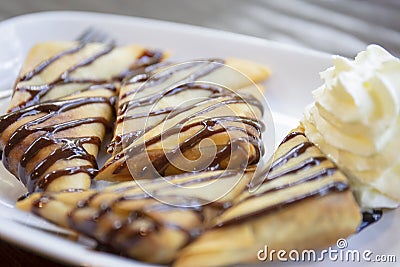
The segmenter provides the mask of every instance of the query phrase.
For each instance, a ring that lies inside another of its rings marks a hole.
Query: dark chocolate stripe
[[[91,56],[80,61],[76,64],[72,66],[61,74],[57,79],[50,84],[18,87],[18,83],[15,90],[21,91],[25,91],[30,93],[30,97],[26,100],[15,107],[11,111],[19,110],[18,109],[36,104],[40,102],[42,97],[49,93],[52,89],[59,85],[74,83],[89,83],[98,84],[108,82],[101,80],[101,81],[90,79],[81,79],[77,80],[70,77],[71,73],[80,68],[91,64],[103,56],[107,55],[114,49],[114,45],[108,45],[103,49]],[[41,70],[39,72],[37,71],[33,72],[33,76],[38,74],[52,64],[44,64],[37,70]],[[80,43],[77,47],[81,49],[71,50],[75,53],[81,50],[83,46]],[[61,58],[62,56],[51,59],[51,63]]]
[[[294,166],[276,174],[273,174],[272,176],[271,171],[266,181],[268,181],[286,175],[295,173],[301,170],[303,170],[319,165],[321,162],[329,160],[326,157],[322,156],[319,157],[314,157],[308,158],[305,160]]]
[[[21,77],[20,77],[18,82],[21,81],[27,81],[31,79],[35,76],[39,74],[43,71],[49,66],[56,61],[65,56],[73,54],[78,52],[84,48],[86,44],[84,43],[80,43],[80,44],[67,50],[62,51],[58,53],[50,58],[42,62],[38,65],[31,71],[30,71]]]
[[[252,220],[279,210],[285,207],[310,198],[317,197],[325,196],[331,192],[341,192],[346,191],[349,187],[347,183],[341,182],[333,182],[317,190],[301,195],[297,196],[294,198],[289,198],[283,202],[278,203],[274,205],[263,208],[250,213],[244,214],[225,221],[220,223],[213,228],[227,227],[232,226],[243,223],[251,219]]]
[[[61,159],[67,159],[80,158],[89,162],[93,168],[97,168],[96,159],[84,149],[83,144],[90,143],[100,147],[100,139],[96,137],[62,138],[56,138],[54,134],[73,128],[78,127],[85,124],[100,123],[107,127],[109,123],[103,118],[97,117],[78,119],[51,125],[37,126],[64,112],[86,105],[103,103],[111,105],[110,99],[101,97],[93,97],[89,98],[80,98],[39,104],[10,113],[0,118],[0,128],[3,132],[11,123],[26,117],[43,113],[43,116],[36,118],[21,126],[11,135],[3,151],[2,160],[6,168],[9,168],[9,159],[11,151],[19,144],[30,136],[37,136],[30,144],[22,154],[18,166],[18,175],[22,182],[27,185],[30,191],[47,188],[45,187],[63,172],[54,173],[39,180],[38,179],[44,175],[48,168]],[[54,144],[59,147],[49,155],[40,161],[28,174],[26,171],[27,164],[32,161],[39,151],[43,148]],[[72,175],[78,172],[86,172],[92,177],[97,173],[88,168],[81,168],[79,169],[71,169],[66,172]]]
[[[271,167],[270,171],[272,171],[277,168],[288,162],[291,158],[297,157],[306,151],[308,148],[313,146],[312,142],[306,141],[299,144],[294,147],[288,152],[283,156],[275,160]]]
[[[247,201],[247,200],[263,196],[270,193],[274,192],[294,186],[299,185],[303,183],[308,182],[315,180],[317,180],[326,176],[330,176],[334,174],[337,170],[337,168],[336,167],[332,167],[330,168],[325,168],[318,171],[308,176],[306,176],[302,178],[291,183],[285,184],[282,185],[259,193],[250,195],[246,198],[239,202],[240,203]],[[267,182],[272,180],[270,179],[266,179]],[[283,176],[284,175],[274,178],[275,179]]]
[[[125,79],[125,75],[142,72],[151,65],[159,62],[164,57],[162,53],[145,50],[128,70],[112,80],[98,80],[82,78],[78,79],[71,78],[71,74],[82,67],[88,66],[114,50],[114,45],[107,45],[94,54],[81,60],[66,70],[54,81],[49,84],[16,87],[15,90],[28,92],[30,96],[26,101],[17,106],[8,114],[0,117],[0,133],[4,133],[8,126],[21,119],[37,115],[39,116],[21,126],[12,133],[2,151],[2,160],[6,168],[9,168],[10,153],[28,138],[34,139],[23,152],[18,164],[18,176],[28,187],[29,191],[44,189],[54,180],[65,175],[73,175],[77,173],[87,173],[91,178],[98,172],[96,158],[85,150],[84,144],[93,144],[100,147],[100,138],[93,136],[87,136],[75,138],[56,138],[54,134],[86,124],[100,123],[109,128],[111,124],[103,118],[97,117],[73,120],[52,125],[46,125],[48,120],[59,115],[64,112],[77,108],[84,105],[103,103],[110,105],[112,110],[114,105],[114,98],[96,97],[84,97],[68,100],[52,100],[40,103],[43,97],[57,86],[68,84],[82,84],[83,88],[74,92],[68,96],[77,95],[86,91],[104,89],[116,92],[116,87],[113,81]],[[22,76],[17,82],[28,81],[65,56],[77,53],[85,47],[86,43],[82,42],[70,49],[63,51],[40,63],[31,71]],[[47,170],[59,160],[70,160],[75,158],[83,159],[88,162],[89,166],[77,166],[68,168],[64,170],[57,170],[46,174]],[[48,157],[40,161],[27,172],[26,168],[42,148],[55,145],[55,148]]]

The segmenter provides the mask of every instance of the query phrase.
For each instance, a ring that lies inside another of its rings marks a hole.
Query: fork
[[[97,29],[92,27],[89,27],[80,34],[76,40],[82,43],[90,43],[94,42],[103,43],[114,44],[115,41],[108,34]]]
[[[84,44],[89,43],[93,43],[95,42],[109,44],[111,45],[115,43],[115,40],[110,37],[109,34],[106,33],[92,27],[90,27],[86,29],[74,40]],[[0,90],[0,100],[11,96],[13,92],[13,89],[8,89],[4,90]]]

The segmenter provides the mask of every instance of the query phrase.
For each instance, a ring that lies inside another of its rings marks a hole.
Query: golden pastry
[[[90,90],[91,86],[105,84],[123,79],[129,72],[141,71],[142,67],[148,65],[159,62],[164,55],[159,52],[152,52],[140,46],[132,45],[118,47],[112,44],[94,43],[64,42],[43,42],[32,47],[27,56],[15,85],[14,91],[9,110],[11,111],[41,102],[58,99],[63,97],[84,91]]]
[[[96,178],[100,180],[119,181],[146,178],[153,178],[187,172],[233,168],[245,168],[258,162],[261,153],[260,142],[262,127],[259,121],[262,116],[263,108],[261,102],[250,94],[239,94],[238,91],[248,89],[259,90],[253,82],[258,82],[268,77],[268,70],[263,66],[243,60],[233,59],[222,60],[218,59],[211,59],[173,65],[160,64],[157,68],[151,67],[147,73],[134,76],[123,85],[120,92],[116,127],[113,141],[109,147],[112,156],[100,171]],[[209,142],[203,142],[206,138]]]
[[[232,264],[258,262],[257,252],[267,246],[271,250],[283,250],[288,251],[295,249],[300,252],[305,249],[318,249],[332,245],[340,238],[344,238],[356,232],[361,220],[361,213],[349,187],[348,180],[335,165],[320,152],[318,148],[311,143],[304,134],[304,129],[300,127],[291,132],[284,140],[277,150],[269,172],[253,194],[246,190],[234,201],[232,206],[215,219],[212,227],[182,251],[174,265],[178,267],[191,266],[203,267],[208,266],[224,266]]]
[[[17,202],[17,207],[23,210],[29,211],[63,227],[69,228],[94,239],[102,246],[117,253],[147,262],[165,264],[170,263],[175,259],[178,252],[200,234],[204,228],[222,207],[230,205],[233,200],[244,188],[250,180],[251,174],[242,175],[236,171],[211,171],[194,174],[188,173],[173,177],[169,177],[167,181],[162,178],[143,181],[140,186],[134,181],[122,183],[106,188],[101,191],[61,192],[53,192],[35,193]],[[164,203],[154,198],[154,196],[168,202]],[[230,187],[234,189],[228,191]]]
[[[154,53],[138,46],[115,47],[107,44],[64,42],[51,42],[39,44],[32,48],[28,55],[16,84],[10,107],[10,112],[0,118],[0,147],[3,152],[2,157],[5,167],[25,184],[29,191],[42,190],[58,191],[73,188],[89,189],[91,179],[97,172],[97,166],[96,157],[107,128],[111,128],[114,114],[114,98],[117,92],[118,82],[126,72],[142,71],[145,66],[160,61],[162,57],[161,53]]]
[[[345,237],[355,232],[361,222],[361,214],[349,188],[347,178],[305,137],[303,128],[298,128],[289,134],[278,148],[270,170],[255,193],[249,193],[253,172],[242,173],[238,170],[210,171],[195,173],[188,173],[156,179],[132,181],[117,184],[104,189],[79,192],[54,192],[36,193],[18,201],[17,207],[23,210],[29,211],[61,226],[69,228],[96,240],[103,246],[117,253],[147,262],[166,264],[173,262],[174,266],[223,266],[231,264],[256,262],[258,251],[266,245],[271,249],[297,250],[322,248],[332,244],[339,238]]]
[[[307,107],[304,114],[303,122],[307,136],[349,177],[353,191],[360,206],[364,209],[396,208],[400,206],[400,161],[399,153],[400,143],[400,82],[398,78],[400,71],[400,60],[378,45],[369,45],[366,50],[359,53],[354,60],[338,56],[332,58],[333,66],[320,73],[321,77],[324,81],[319,88],[313,91],[314,102]]]

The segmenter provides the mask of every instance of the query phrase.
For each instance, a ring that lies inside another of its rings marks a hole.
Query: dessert
[[[355,233],[361,221],[361,214],[349,188],[347,179],[305,136],[302,128],[298,128],[288,135],[278,149],[270,171],[262,185],[253,195],[249,193],[248,188],[254,172],[242,173],[238,170],[208,171],[197,173],[186,173],[170,177],[120,183],[98,191],[36,193],[20,200],[16,205],[21,209],[29,211],[57,224],[66,227],[93,238],[108,249],[138,259],[148,262],[165,264],[175,260],[174,266],[223,266],[236,263],[246,263],[256,261],[256,252],[266,244],[274,249],[300,249],[320,248],[334,243],[337,239]]]
[[[157,52],[153,53],[140,46],[132,45],[118,47],[112,44],[76,42],[43,42],[32,47],[27,56],[15,85],[14,91],[9,110],[13,111],[20,108],[25,107],[42,102],[53,100],[84,91],[89,91],[91,86],[96,85],[107,84],[111,82],[121,80],[127,73],[141,68],[143,64],[147,65],[158,62],[161,58],[163,54]]]
[[[224,266],[232,264],[257,262],[257,251],[267,245],[270,250],[283,250],[288,251],[295,249],[300,252],[305,249],[316,249],[326,247],[333,244],[339,239],[355,233],[361,221],[361,214],[358,206],[354,199],[347,179],[335,165],[314,145],[305,136],[303,127],[299,127],[288,134],[279,147],[271,164],[271,169],[255,192],[251,193],[246,189],[235,200],[233,205],[213,220],[211,227],[191,244],[183,249],[174,265],[178,267],[191,266],[195,263],[198,267],[213,266]]]
[[[206,170],[245,168],[257,163],[262,152],[260,142],[262,127],[260,120],[263,110],[262,103],[251,94],[239,94],[239,90],[259,91],[254,83],[265,79],[268,75],[268,70],[263,66],[243,60],[235,59],[210,59],[180,64],[161,64],[150,66],[144,74],[134,75],[123,84],[119,96],[116,127],[113,141],[107,150],[113,154],[95,178],[99,180],[118,181],[166,176],[187,172],[195,172]],[[209,142],[203,142],[206,138]]]
[[[88,189],[92,178],[97,172],[96,156],[107,129],[111,128],[114,115],[114,98],[118,88],[118,82],[125,72],[139,71],[146,65],[160,61],[163,54],[153,53],[139,46],[116,47],[110,44],[66,42],[48,42],[35,45],[29,53],[16,83],[8,114],[0,117],[0,145],[2,152],[2,158],[4,166],[25,184],[30,192],[40,190],[60,191],[73,188]]]
[[[107,127],[112,122],[112,105],[109,98],[108,89],[101,88],[95,91],[102,90],[102,94],[91,97],[82,97],[41,103],[14,111],[2,117],[0,122],[1,138],[1,146],[3,150],[3,163],[5,167],[26,185],[29,191],[43,190],[58,191],[73,188],[89,189],[90,181],[96,172],[97,167],[96,156]]]
[[[376,45],[371,45],[364,51],[358,54],[356,58],[352,60],[337,56],[333,59],[334,65],[320,75],[326,82],[313,93],[315,100],[306,110],[303,122],[307,136],[314,143],[348,176],[351,182],[351,187],[363,209],[376,208],[393,208],[398,206],[400,202],[400,178],[400,158],[398,154],[400,147],[400,141],[398,137],[400,133],[400,86],[398,77],[400,70],[400,60],[394,57],[382,48]]]
[[[62,192],[55,192],[35,193],[17,203],[17,207],[23,210],[29,211],[59,225],[76,231],[97,240],[100,245],[108,250],[147,262],[163,264],[171,263],[175,259],[178,252],[200,234],[213,218],[224,206],[228,206],[233,200],[246,186],[251,176],[247,174],[238,176],[237,171],[212,171],[199,173],[187,173],[168,178],[168,184],[162,178],[143,181],[141,185],[146,187],[151,194],[146,193],[135,181],[120,183],[100,191]],[[168,201],[172,204],[167,204],[158,200],[154,196]],[[233,190],[226,193],[226,188],[234,185]],[[215,195],[224,196],[214,200]],[[212,183],[211,195],[209,184]]]
[[[0,139],[6,166],[28,184],[31,190],[48,189],[22,197],[16,205],[58,225],[94,239],[102,249],[150,263],[171,264],[176,267],[195,266],[224,266],[232,264],[258,262],[257,252],[266,245],[272,250],[303,250],[324,248],[364,228],[362,210],[378,207],[395,207],[398,203],[396,174],[399,162],[395,153],[398,147],[397,136],[399,117],[397,75],[400,62],[378,46],[371,46],[353,61],[336,56],[333,67],[322,74],[327,82],[314,93],[316,101],[307,108],[301,124],[286,136],[263,171],[255,171],[263,152],[262,125],[263,105],[253,93],[258,89],[256,83],[268,77],[268,70],[261,65],[237,59],[209,59],[180,64],[162,62],[163,55],[139,48],[134,63],[128,66],[120,59],[126,70],[109,67],[119,73],[104,76],[102,71],[86,71],[96,79],[80,73],[72,76],[76,70],[90,68],[91,64],[74,67],[63,65],[67,71],[54,74],[39,67],[24,73],[18,81],[9,114],[2,117]],[[107,150],[111,156],[98,173],[95,158],[107,124],[115,124],[113,139]],[[71,179],[82,172],[89,182],[91,177],[116,183],[102,188],[88,190],[88,186],[76,185],[84,179]],[[113,96],[116,96],[116,118],[112,117]],[[100,45],[96,53],[102,57],[107,45]],[[369,213],[371,221],[379,219],[379,213]],[[69,180],[58,186],[59,177]],[[37,86],[41,78],[47,86]],[[47,66],[59,66],[50,60]]]

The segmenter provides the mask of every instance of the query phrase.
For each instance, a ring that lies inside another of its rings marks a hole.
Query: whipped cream
[[[348,177],[356,197],[362,208],[393,208],[398,206],[400,202],[400,60],[394,57],[381,47],[376,45],[370,45],[353,60],[338,56],[333,56],[333,66],[320,74],[325,83],[313,92],[315,102],[306,108],[303,122],[307,137],[321,149]]]

